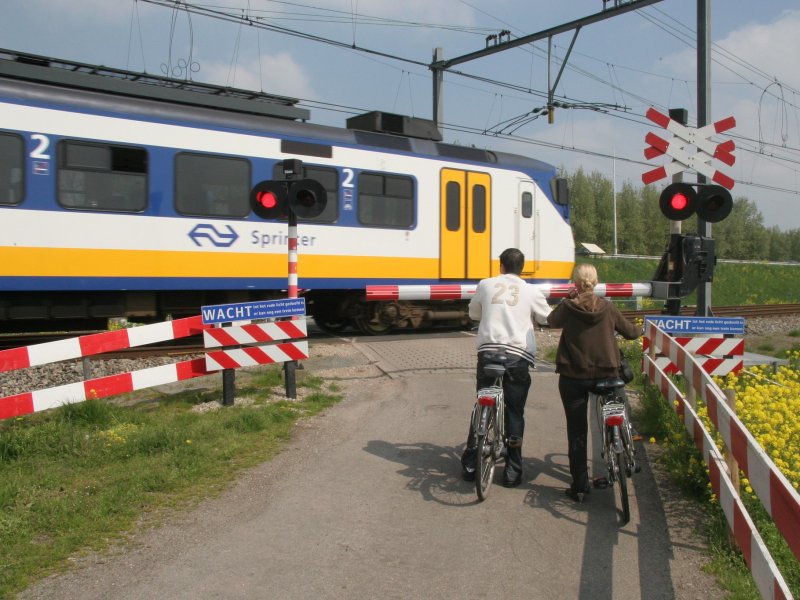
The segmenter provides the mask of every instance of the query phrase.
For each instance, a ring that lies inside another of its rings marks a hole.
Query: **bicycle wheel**
[[[488,495],[494,476],[496,461],[496,454],[495,447],[498,442],[498,434],[497,425],[495,417],[495,411],[487,408],[489,411],[486,433],[485,435],[479,435],[477,439],[476,462],[476,490],[479,500],[484,501]]]
[[[616,452],[615,451],[613,459],[616,464],[615,470],[617,471],[619,487],[618,485],[620,497],[622,513],[622,524],[628,523],[630,519],[630,511],[627,487],[627,470],[625,466],[626,462],[624,451]]]
[[[633,473],[636,473],[640,471],[640,467],[637,462],[635,454],[635,449],[631,431],[630,423],[626,420],[622,429],[622,438],[624,453],[624,460],[625,472],[628,477],[632,477]]]

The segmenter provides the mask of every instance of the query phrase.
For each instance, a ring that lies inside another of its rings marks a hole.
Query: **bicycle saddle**
[[[505,353],[499,352],[486,352],[482,354],[483,359],[487,361],[483,367],[483,371],[486,376],[498,377],[504,374],[506,369],[504,365],[508,362],[509,358]]]
[[[598,380],[593,387],[592,392],[599,395],[624,387],[625,385],[624,381],[616,377],[614,378],[609,378]]]

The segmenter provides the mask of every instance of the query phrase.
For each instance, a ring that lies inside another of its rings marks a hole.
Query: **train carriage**
[[[322,183],[329,199],[321,215],[298,223],[299,282],[315,320],[331,330],[353,325],[373,333],[397,327],[420,327],[436,322],[467,323],[463,304],[366,303],[364,289],[367,284],[422,284],[473,282],[499,272],[498,255],[508,246],[517,246],[527,255],[523,277],[534,282],[560,282],[569,279],[574,257],[565,184],[552,166],[525,157],[444,143],[429,121],[372,112],[349,120],[347,129],[314,125],[293,99],[0,52],[0,318],[4,330],[19,322],[94,319],[125,316],[146,320],[199,312],[200,305],[284,296],[287,285],[287,225],[285,220],[263,220],[250,211],[249,191],[257,181],[282,178],[281,161],[288,158],[302,159],[306,176]]]

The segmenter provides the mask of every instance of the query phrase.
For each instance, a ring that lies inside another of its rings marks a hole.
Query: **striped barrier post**
[[[208,371],[229,370],[262,364],[282,363],[286,364],[309,357],[308,344],[307,340],[271,344],[267,343],[290,339],[294,340],[307,337],[307,324],[304,317],[294,320],[219,327],[203,331],[205,348],[222,348],[205,354],[205,366]],[[288,398],[296,398],[296,386],[290,386],[287,375],[286,393]]]
[[[737,373],[743,368],[744,360],[744,339],[719,336],[697,336],[695,337],[677,337],[673,338],[675,342],[683,347],[695,357],[704,371],[713,376],[723,376],[733,372]],[[669,358],[658,353],[655,362],[667,375],[678,373],[679,369]],[[643,352],[647,352],[649,348],[649,340],[646,336],[643,341]]]
[[[652,349],[658,349],[676,365],[685,378],[688,386],[704,400],[711,421],[750,482],[751,486],[795,556],[800,560],[800,495],[725,402],[724,394],[711,377],[685,348],[652,322],[646,321],[645,334]],[[657,366],[650,356],[645,355],[645,370],[651,382],[661,389],[662,393],[671,403],[678,399],[684,414],[691,409],[666,375]],[[752,556],[753,545],[741,534],[742,518],[730,511],[726,511],[726,516],[738,542],[744,542],[743,552],[752,570],[759,565]],[[694,415],[691,429],[686,419],[687,428],[701,451],[705,452],[697,429],[701,424]],[[760,588],[764,598],[792,597],[779,588],[783,596],[765,594],[764,588]],[[753,572],[756,582],[765,579],[765,574]],[[719,475],[714,475],[718,479],[715,485],[719,486]]]

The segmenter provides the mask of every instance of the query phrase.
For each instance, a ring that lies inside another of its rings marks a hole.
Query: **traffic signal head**
[[[696,210],[699,218],[709,223],[715,223],[720,221],[727,217],[732,211],[733,202],[730,192],[724,187],[717,185],[704,185],[698,186]]]
[[[659,204],[662,214],[674,221],[681,221],[690,217],[696,212],[699,218],[709,223],[715,223],[721,221],[730,214],[733,204],[730,192],[721,185],[691,184],[679,182],[668,185],[661,194]]]
[[[311,179],[304,179],[290,182],[288,201],[291,208],[297,217],[308,219],[319,216],[324,210],[327,204],[327,194],[325,189],[318,181]]]
[[[693,215],[696,207],[697,193],[691,185],[684,183],[674,183],[667,186],[662,193],[660,197],[659,204],[662,214],[671,220],[676,221],[681,221],[686,219]]]
[[[255,185],[250,192],[250,204],[254,213],[261,218],[271,220],[284,219],[288,218],[290,209],[298,218],[309,219],[319,216],[325,209],[327,202],[327,196],[326,191],[320,183],[313,179],[291,180],[266,180]]]
[[[256,215],[264,219],[273,220],[287,217],[288,213],[288,186],[286,181],[276,180],[266,180],[255,185],[250,192],[250,204],[253,211]]]

